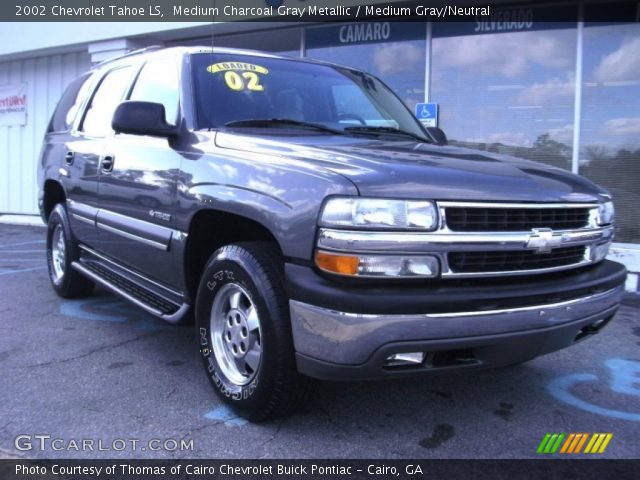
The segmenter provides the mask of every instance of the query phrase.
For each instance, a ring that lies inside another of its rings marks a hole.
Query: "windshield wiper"
[[[320,131],[340,135],[344,135],[343,131],[331,128],[320,124],[283,118],[274,118],[270,119],[249,119],[233,121],[226,123],[225,127],[235,128],[240,127],[245,127],[249,128],[254,127],[258,128],[263,127],[268,127],[280,125],[314,129]]]
[[[417,134],[404,130],[399,129],[394,127],[378,126],[371,126],[360,125],[347,127],[344,130],[348,132],[379,135],[377,134],[391,134],[407,136],[426,143],[431,143],[430,140]]]

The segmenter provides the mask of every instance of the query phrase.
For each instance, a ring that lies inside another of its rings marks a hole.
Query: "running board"
[[[138,284],[127,279],[111,270],[93,263],[89,264],[76,261],[71,264],[74,269],[90,279],[106,288],[110,291],[133,303],[147,312],[160,318],[170,323],[176,324],[183,320],[189,309],[190,305],[185,303],[179,305],[162,297]]]

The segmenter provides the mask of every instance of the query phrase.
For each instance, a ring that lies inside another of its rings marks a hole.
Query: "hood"
[[[218,131],[214,140],[217,147],[281,157],[306,164],[309,169],[326,169],[347,177],[358,189],[362,196],[390,198],[414,198],[444,200],[558,202],[593,202],[608,197],[607,192],[584,178],[563,170],[538,163],[504,155],[452,146],[440,146],[412,141],[380,140],[374,138],[325,135],[284,136],[242,135]]]

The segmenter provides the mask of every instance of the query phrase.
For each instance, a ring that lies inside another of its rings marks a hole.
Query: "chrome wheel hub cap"
[[[56,280],[60,279],[64,276],[65,270],[66,251],[64,233],[61,225],[59,223],[55,228],[52,238],[52,253],[53,273]]]
[[[233,383],[240,386],[247,384],[254,378],[259,366],[262,354],[260,322],[257,311],[246,290],[238,284],[231,283],[225,285],[218,291],[212,306],[210,322],[211,342],[216,360],[223,374]]]

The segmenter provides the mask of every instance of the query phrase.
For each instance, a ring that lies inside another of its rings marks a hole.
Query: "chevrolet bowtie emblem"
[[[539,254],[548,253],[553,249],[560,246],[563,242],[562,234],[558,233],[556,234],[550,229],[543,228],[539,229],[533,229],[526,244],[526,248],[534,250]]]

